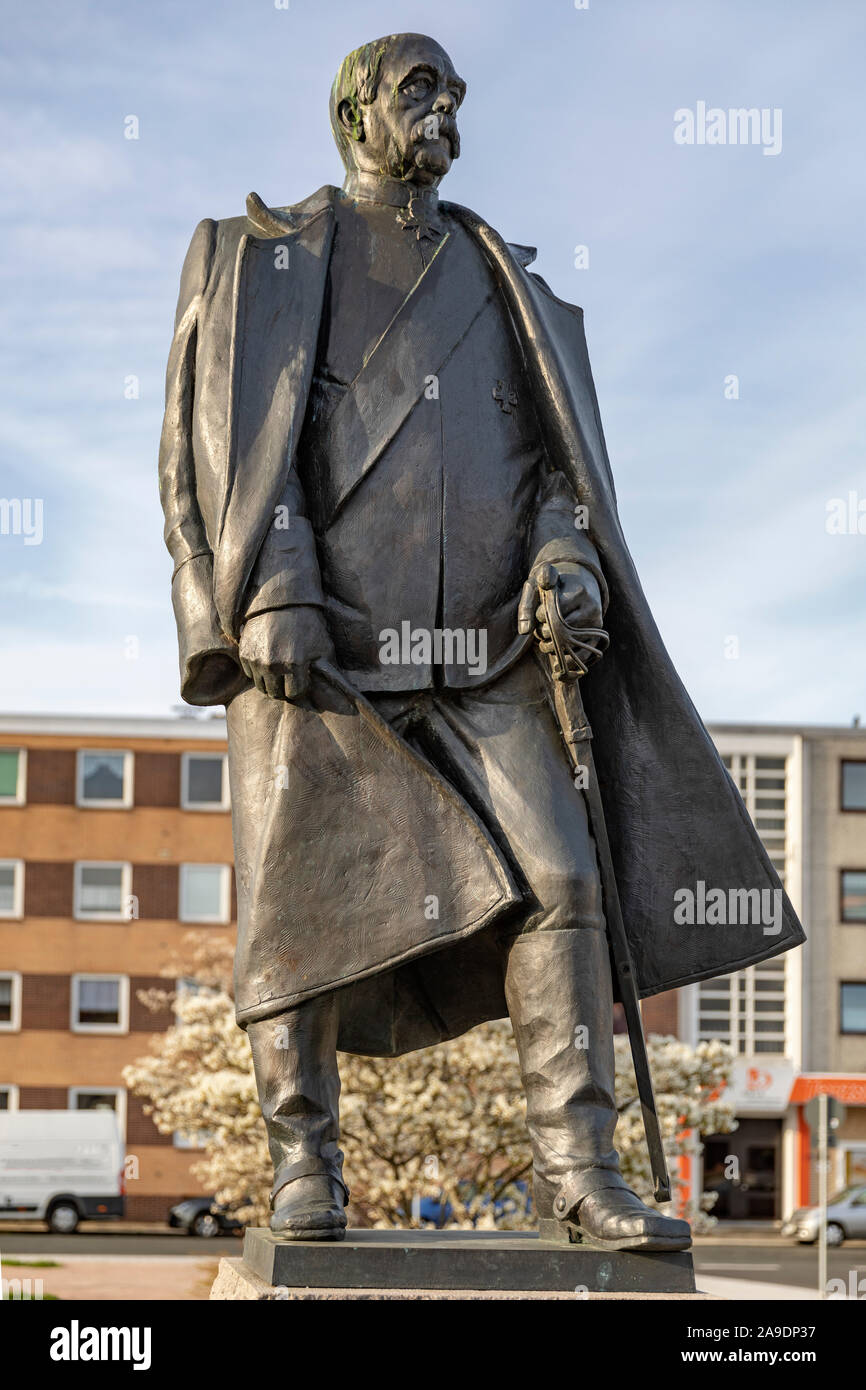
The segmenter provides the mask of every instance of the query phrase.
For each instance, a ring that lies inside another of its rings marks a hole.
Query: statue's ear
[[[357,99],[344,98],[339,104],[337,110],[337,116],[341,126],[350,139],[359,142],[365,139],[363,121],[360,105]]]

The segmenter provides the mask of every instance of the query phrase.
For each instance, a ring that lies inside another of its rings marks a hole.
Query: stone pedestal
[[[692,1258],[689,1252],[655,1253],[626,1252],[608,1253],[541,1239],[536,1232],[349,1230],[343,1242],[289,1242],[264,1229],[254,1228],[246,1231],[243,1260],[223,1260],[211,1297],[250,1299],[436,1297],[541,1297],[658,1296],[663,1298],[696,1296]]]

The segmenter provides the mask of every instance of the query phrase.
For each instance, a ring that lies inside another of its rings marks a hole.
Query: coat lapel
[[[242,235],[238,248],[232,307],[233,329],[230,350],[227,473],[214,575],[214,598],[224,630],[236,637],[239,613],[249,576],[286,479],[303,421],[314,363],[334,229],[334,213],[330,202],[295,231],[289,227],[279,236]]]

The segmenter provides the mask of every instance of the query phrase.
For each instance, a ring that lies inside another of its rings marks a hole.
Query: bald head
[[[332,128],[346,171],[358,169],[428,186],[436,186],[461,152],[455,114],[467,90],[445,50],[431,38],[416,34],[401,34],[384,37],[365,45],[348,55],[341,65],[332,88],[330,106]]]

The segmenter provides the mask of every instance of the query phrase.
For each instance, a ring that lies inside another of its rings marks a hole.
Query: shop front
[[[845,1118],[832,1135],[830,1154],[830,1187],[837,1190],[860,1183],[866,1184],[866,1074],[804,1073],[797,1077],[793,1085],[790,1098],[797,1117],[798,1161],[797,1168],[797,1206],[807,1206],[817,1201],[817,1170],[815,1164],[818,1135],[812,1133],[805,1117],[805,1108],[809,1101],[819,1094],[830,1094],[845,1107]]]
[[[793,1064],[788,1059],[738,1058],[734,1064],[729,1090],[735,1105],[738,1127],[733,1133],[705,1137],[703,1151],[703,1190],[717,1194],[711,1214],[721,1220],[744,1221],[772,1221],[782,1218],[786,1195],[784,1182],[785,1152],[785,1121],[794,1074]]]

